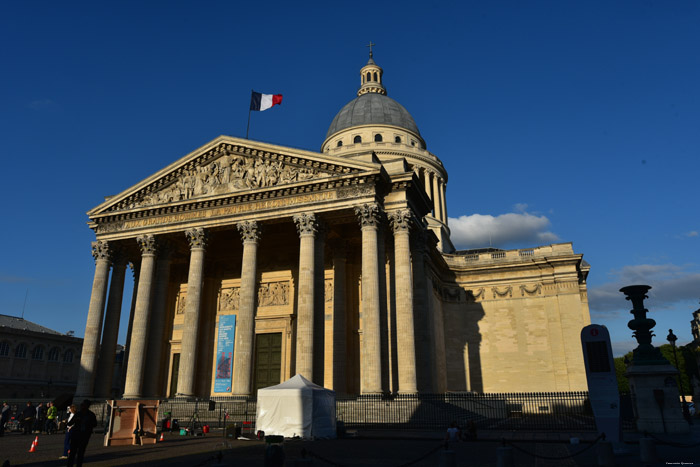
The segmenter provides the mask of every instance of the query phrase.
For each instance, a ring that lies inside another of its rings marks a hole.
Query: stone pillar
[[[197,343],[200,320],[201,297],[203,278],[204,260],[207,238],[207,232],[201,228],[194,228],[185,231],[191,249],[186,302],[185,308],[177,390],[177,397],[191,397],[195,395],[195,374],[197,354]]]
[[[432,198],[431,198],[433,202],[434,216],[436,219],[441,220],[440,206],[439,199],[439,193],[438,176],[436,172],[432,172],[432,187],[433,194]]]
[[[325,251],[325,238],[327,234],[327,227],[321,220],[317,218],[317,232],[315,237],[314,258],[315,262],[314,271],[314,344],[313,371],[314,377],[312,381],[320,386],[324,386],[325,378],[325,259],[324,255]]]
[[[112,398],[112,384],[120,320],[127,260],[120,251],[115,251],[113,257],[112,274],[110,284],[101,346],[94,393],[95,397],[107,399]]]
[[[420,351],[415,353],[417,386],[420,392],[432,393],[436,392],[435,376],[438,372],[435,351],[435,323],[434,318],[437,313],[432,309],[429,302],[432,291],[432,286],[429,282],[425,268],[426,232],[418,228],[413,231],[411,241],[414,296],[414,315],[415,345]]]
[[[342,243],[338,242],[338,244],[334,244],[332,249],[333,255],[332,259],[333,263],[334,278],[333,291],[333,381],[332,388],[339,394],[344,394],[347,392],[346,367],[347,363],[346,358],[347,349],[346,344],[347,339],[346,318],[346,259],[347,253],[346,246]]]
[[[361,393],[365,394],[382,393],[381,380],[382,375],[381,360],[380,314],[381,310],[379,290],[378,227],[380,216],[378,204],[365,204],[354,208],[360,223],[362,234],[362,266],[361,317],[362,325],[361,348]]]
[[[441,205],[442,211],[443,221],[447,224],[448,217],[446,205],[446,181],[443,179],[441,179]]]
[[[140,269],[138,264],[130,261],[129,266],[132,270],[133,282],[132,295],[129,316],[127,333],[125,345],[125,349],[122,362],[121,381],[121,393],[123,394],[124,387],[126,379],[126,375],[128,370],[128,362],[129,350],[131,346],[131,338],[133,323],[134,312],[137,298],[138,284]]]
[[[155,275],[156,241],[154,235],[144,235],[136,238],[142,253],[136,305],[135,306],[131,340],[131,347],[129,357],[128,368],[125,385],[124,398],[138,399],[143,397],[146,357],[148,345],[147,338],[151,311],[153,280]]]
[[[81,354],[81,358],[76,391],[75,401],[78,402],[82,399],[92,397],[93,393],[101,332],[106,299],[110,261],[110,244],[105,241],[97,241],[92,243],[92,253],[96,263],[96,267],[93,284]]]
[[[239,311],[237,317],[234,357],[233,394],[237,395],[246,396],[251,394],[253,370],[253,361],[255,330],[255,311],[257,288],[257,253],[260,231],[257,221],[247,221],[237,224],[243,243],[243,254],[242,258]]]
[[[144,385],[143,394],[148,397],[164,397],[162,382],[163,372],[166,366],[162,360],[164,344],[166,340],[165,334],[165,321],[167,314],[167,297],[169,285],[172,256],[171,246],[161,240],[158,245],[158,256],[156,262],[155,282],[153,292],[153,302],[148,335],[148,351],[146,365],[147,370]]]
[[[410,241],[411,213],[408,209],[391,212],[389,218],[394,234],[395,281],[396,303],[396,322],[398,354],[399,388],[399,393],[417,393],[416,366],[416,355],[414,329],[413,279],[412,275]]]
[[[318,225],[315,214],[307,213],[293,216],[300,236],[300,249],[297,310],[296,363],[296,369],[295,374],[300,374],[309,380],[313,382],[314,326],[315,285],[315,237]]]

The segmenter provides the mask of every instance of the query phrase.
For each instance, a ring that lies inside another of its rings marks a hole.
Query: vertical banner
[[[232,370],[236,320],[236,315],[220,315],[218,323],[218,331],[216,357],[216,364],[214,388],[214,392],[230,392],[232,385]]]

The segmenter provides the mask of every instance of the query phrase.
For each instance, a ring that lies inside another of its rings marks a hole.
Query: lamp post
[[[683,385],[683,381],[678,362],[676,350],[676,346],[677,336],[673,334],[672,329],[669,329],[669,333],[667,337],[667,340],[670,344],[672,348],[674,357],[675,365],[679,372],[678,376],[679,380],[679,386],[681,394],[683,415],[689,423],[692,423],[687,402],[685,398],[685,393]]]

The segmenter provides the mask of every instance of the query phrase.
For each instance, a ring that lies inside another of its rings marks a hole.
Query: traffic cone
[[[164,440],[164,434],[162,431],[159,439],[159,442],[163,442]]]
[[[38,436],[36,436],[34,442],[35,447],[38,447]]]
[[[30,449],[28,452],[31,453],[36,452],[36,440],[32,442]]]

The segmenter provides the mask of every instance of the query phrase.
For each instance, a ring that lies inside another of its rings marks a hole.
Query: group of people
[[[59,459],[67,459],[67,465],[71,467],[75,464],[82,466],[85,451],[92,433],[97,424],[96,415],[89,409],[91,401],[85,400],[80,405],[80,409],[75,405],[70,405],[65,422],[65,432],[63,452]],[[23,434],[40,433],[52,434],[58,432],[58,408],[50,402],[45,405],[41,403],[35,407],[28,401],[26,407],[17,411],[16,417],[20,421]],[[0,436],[4,436],[5,424],[10,421],[12,410],[8,403],[3,401],[0,423]]]

